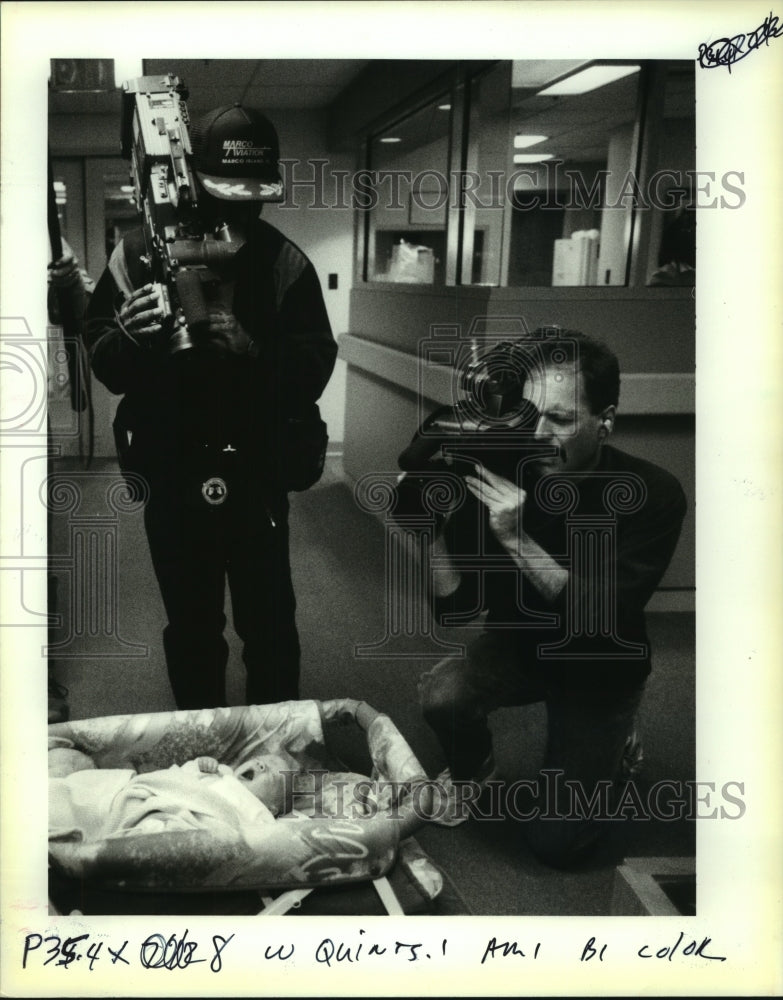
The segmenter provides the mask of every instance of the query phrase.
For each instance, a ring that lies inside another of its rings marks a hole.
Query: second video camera
[[[476,475],[476,464],[513,481],[518,480],[526,460],[540,450],[534,443],[534,433],[540,416],[537,407],[523,396],[529,364],[528,347],[521,341],[504,341],[472,359],[459,374],[459,386],[464,398],[451,405],[438,408],[419,427],[411,442],[397,460],[403,474],[397,486],[394,517],[402,518],[431,513],[423,493],[439,481],[445,485],[448,476]]]

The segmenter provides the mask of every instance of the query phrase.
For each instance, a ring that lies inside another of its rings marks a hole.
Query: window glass
[[[639,65],[552,61],[519,61],[501,64],[472,81],[468,168],[477,171],[475,207],[466,206],[466,226],[463,247],[462,282],[518,286],[623,285],[626,281],[632,199],[621,197],[635,163]]]
[[[628,61],[526,60],[498,62],[453,84],[453,102],[446,93],[370,137],[367,166],[364,275],[367,280],[397,283],[478,285],[504,287],[624,286],[631,280],[652,285],[693,284],[695,279],[695,216],[693,194],[695,167],[695,86],[693,61],[654,64],[645,75],[645,95],[641,95],[642,66]],[[642,96],[652,110],[641,129]]]
[[[696,220],[694,183],[695,159],[695,71],[693,62],[679,62],[668,65],[666,74],[661,139],[650,191],[652,210],[650,252],[647,283],[654,286],[693,286],[695,282]]]
[[[448,184],[449,144],[451,107],[448,96],[443,96],[373,137],[370,144],[371,193],[367,196],[370,203],[367,242],[367,279],[397,283],[444,284],[449,191]]]

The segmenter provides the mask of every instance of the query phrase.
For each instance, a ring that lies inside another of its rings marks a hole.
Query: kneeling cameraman
[[[676,546],[687,504],[679,482],[665,470],[608,445],[619,397],[619,364],[608,347],[580,333],[562,330],[556,339],[542,330],[517,343],[534,358],[524,383],[523,398],[535,408],[526,454],[520,452],[519,475],[497,473],[479,462],[463,479],[483,518],[478,555],[471,563],[460,550],[459,532],[445,530],[433,544],[433,612],[437,622],[445,612],[464,616],[486,610],[484,630],[468,647],[467,656],[447,658],[421,677],[422,713],[437,735],[448,763],[446,786],[458,794],[461,782],[485,782],[496,773],[488,714],[497,708],[545,702],[548,721],[547,746],[536,799],[525,827],[531,847],[543,861],[561,868],[579,861],[598,841],[603,824],[587,810],[574,811],[573,787],[578,787],[580,801],[589,803],[598,786],[616,781],[633,737],[635,717],[651,667],[644,608],[666,570]]]

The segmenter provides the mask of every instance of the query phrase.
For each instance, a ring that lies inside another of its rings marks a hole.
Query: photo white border
[[[2,771],[2,993],[15,996],[180,995],[467,995],[774,994],[783,991],[781,785],[783,773],[781,638],[781,373],[783,369],[783,253],[781,246],[783,135],[783,43],[780,36],[729,69],[697,70],[697,154],[699,170],[743,172],[746,201],[739,210],[701,210],[698,221],[697,348],[697,779],[743,782],[747,811],[741,820],[701,821],[698,830],[698,916],[680,918],[461,917],[437,922],[430,918],[273,919],[259,925],[254,918],[114,918],[48,917],[46,903],[44,696],[43,630],[0,628]],[[121,51],[157,56],[228,58],[519,58],[628,57],[696,59],[699,43],[754,30],[777,8],[768,2],[557,2],[535,3],[4,3],[2,7],[2,317],[24,317],[35,333],[46,329],[45,304],[40,292],[46,260],[46,86],[51,56],[112,56]],[[147,932],[183,932],[210,948],[211,934],[236,935],[225,953],[224,970],[215,976],[206,965],[170,972],[98,963],[20,971],[23,935],[62,926],[71,935],[87,930],[112,944],[131,937],[134,954]],[[423,941],[431,960],[378,959],[326,968],[312,960],[316,944],[326,933],[357,944],[361,927],[373,941]],[[45,545],[45,527],[19,518],[13,449],[3,448],[2,538],[5,551],[15,551],[18,527]],[[672,944],[680,930],[699,941],[706,936],[725,962],[638,959],[639,946]],[[542,946],[537,960],[513,957],[479,965],[485,943],[491,937]],[[295,938],[298,950],[292,962],[262,961],[262,948]],[[578,961],[590,937],[608,945],[604,960]],[[45,607],[45,572],[26,594],[30,607]],[[0,622],[14,598],[3,586]]]

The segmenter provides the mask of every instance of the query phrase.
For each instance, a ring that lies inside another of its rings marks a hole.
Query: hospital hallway
[[[291,552],[302,653],[301,698],[308,699],[355,698],[389,715],[431,778],[445,766],[436,741],[418,710],[418,676],[438,661],[436,642],[464,642],[472,632],[441,628],[434,637],[394,637],[379,657],[356,657],[354,646],[376,644],[385,635],[385,541],[382,520],[358,507],[351,488],[341,476],[339,456],[331,456],[322,481],[308,492],[291,495]],[[70,459],[55,460],[54,476],[76,484],[79,504],[63,503],[53,512],[50,530],[51,567],[58,580],[58,610],[62,624],[51,632],[53,677],[67,688],[71,720],[118,714],[169,711],[174,708],[163,659],[161,634],[165,621],[144,535],[141,511],[107,499],[117,474],[115,463],[102,458],[86,473]],[[685,818],[617,822],[607,843],[584,868],[566,872],[549,869],[535,860],[524,844],[520,820],[507,817],[499,821],[472,819],[456,828],[428,825],[415,834],[421,846],[451,879],[469,911],[477,915],[612,915],[617,866],[627,858],[692,858],[695,854],[695,823]],[[659,612],[648,616],[654,667],[642,705],[638,727],[644,750],[644,767],[638,785],[641,795],[658,782],[691,783],[695,776],[695,641],[693,613]],[[116,556],[119,569],[116,581],[107,576],[114,636],[99,642],[71,599],[78,586],[73,549],[86,530],[103,537]],[[545,715],[542,705],[498,711],[491,719],[500,774],[508,782],[535,777],[544,749]],[[228,672],[228,704],[243,703],[244,671],[228,605],[226,635],[231,649]],[[267,582],[258,580],[260,600]]]

